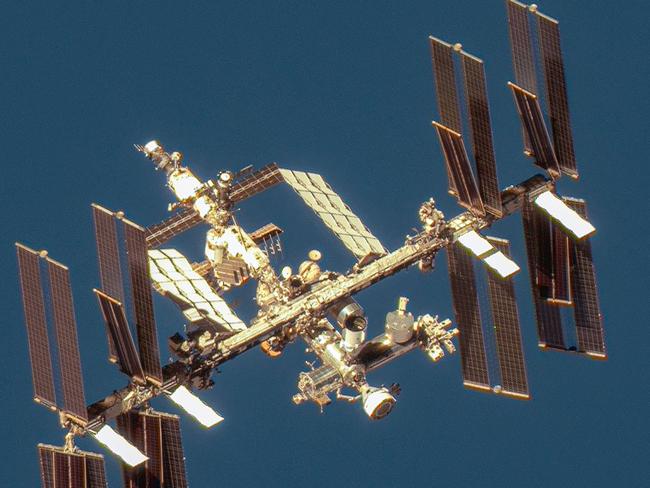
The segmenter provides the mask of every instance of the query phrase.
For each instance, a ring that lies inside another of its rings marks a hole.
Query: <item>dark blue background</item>
[[[5,303],[2,367],[2,487],[38,486],[36,442],[62,443],[56,417],[31,402],[31,381],[13,245],[16,239],[50,254],[70,267],[73,278],[87,399],[92,402],[126,383],[107,361],[103,326],[90,289],[98,284],[90,202],[122,210],[144,226],[164,218],[171,197],[161,178],[130,145],[158,138],[171,150],[181,150],[196,173],[207,179],[219,170],[277,161],[281,166],[322,173],[386,246],[394,250],[417,222],[418,204],[433,195],[448,216],[460,210],[446,194],[446,176],[431,120],[436,116],[427,34],[462,44],[486,62],[501,186],[533,175],[533,167],[521,154],[518,120],[505,82],[512,78],[504,7],[502,1],[441,0],[413,2],[13,2],[4,4],[0,21],[2,179],[3,220],[0,291]],[[292,486],[647,486],[648,465],[647,202],[647,19],[645,2],[575,1],[546,0],[539,8],[560,20],[581,182],[561,181],[561,193],[586,198],[597,233],[593,240],[610,360],[602,362],[537,350],[526,273],[516,280],[533,401],[519,402],[462,389],[458,355],[433,365],[418,351],[374,374],[373,383],[401,382],[404,391],[394,412],[385,421],[371,423],[357,406],[336,403],[321,416],[312,405],[295,406],[289,401],[306,357],[299,343],[275,362],[255,350],[224,367],[214,389],[200,394],[227,419],[208,433],[184,417],[183,434],[191,487]],[[241,206],[240,220],[248,230],[271,220],[285,229],[286,263],[297,266],[310,248],[320,248],[329,269],[346,270],[354,261],[290,190],[278,188]],[[400,294],[410,296],[412,312],[452,315],[444,258],[432,276],[409,270],[359,295],[376,333]],[[518,216],[497,225],[491,233],[512,239],[516,262],[526,263]],[[161,343],[182,325],[181,317],[171,305],[157,300]],[[201,258],[202,230],[174,243],[191,258]],[[116,461],[107,454],[111,486],[120,486]],[[236,311],[247,319],[254,310],[246,297]],[[82,448],[102,452],[92,441],[82,440]],[[176,411],[163,399],[155,405],[164,411]]]

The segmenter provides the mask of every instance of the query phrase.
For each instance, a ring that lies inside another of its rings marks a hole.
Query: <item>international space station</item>
[[[135,146],[163,175],[177,202],[169,207],[173,214],[164,222],[144,228],[117,212],[92,204],[99,268],[99,287],[93,290],[106,328],[108,358],[128,379],[127,385],[88,405],[85,399],[69,271],[46,252],[16,244],[34,388],[34,400],[58,414],[61,427],[67,431],[63,447],[38,444],[43,488],[107,486],[103,456],[78,449],[74,438],[88,435],[122,460],[124,486],[186,488],[187,482],[178,416],[152,410],[151,399],[165,396],[208,428],[224,419],[195,393],[212,386],[215,368],[258,346],[268,357],[278,357],[291,343],[302,342],[316,359],[307,371],[299,372],[294,404],[313,402],[321,410],[335,399],[359,405],[370,419],[382,419],[394,409],[400,386],[373,385],[371,372],[412,351],[421,350],[435,363],[459,348],[464,387],[517,399],[530,398],[512,277],[521,269],[511,258],[508,240],[482,235],[494,223],[521,210],[540,349],[569,351],[595,359],[607,358],[589,238],[596,230],[588,221],[585,201],[556,194],[556,182],[563,176],[578,180],[557,21],[541,13],[536,6],[506,0],[515,82],[508,83],[521,124],[524,155],[543,172],[501,190],[497,175],[483,61],[454,44],[429,37],[439,115],[433,126],[441,146],[449,181],[449,192],[464,209],[459,215],[447,219],[430,198],[419,207],[420,230],[389,252],[320,175],[280,168],[275,162],[257,170],[224,171],[202,182],[184,163],[181,152],[169,152],[157,141]],[[296,269],[275,270],[273,257],[282,250],[280,227],[270,223],[254,231],[238,225],[235,209],[240,202],[280,184],[288,184],[357,259],[347,272],[321,269],[319,250],[313,250]],[[408,298],[396,296],[396,310],[388,310],[383,329],[373,332],[362,307],[354,298],[357,293],[411,266],[431,272],[437,254],[446,248],[455,322],[431,314],[415,317],[407,308]],[[178,305],[181,329],[167,341],[175,360],[162,366],[154,311],[153,290]],[[205,255],[195,261],[167,244],[172,238],[202,224],[206,229]],[[246,325],[235,313],[226,298],[230,290],[253,285],[258,314]]]

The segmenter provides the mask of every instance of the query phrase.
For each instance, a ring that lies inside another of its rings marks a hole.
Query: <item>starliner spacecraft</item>
[[[540,13],[536,6],[506,0],[515,82],[508,83],[521,122],[524,154],[544,172],[502,190],[498,183],[483,62],[458,45],[429,37],[439,115],[432,126],[439,139],[449,180],[449,192],[463,208],[463,213],[447,219],[432,199],[422,202],[418,212],[421,228],[398,248],[389,252],[320,175],[269,164],[258,170],[222,171],[204,182],[194,174],[180,152],[169,152],[156,140],[135,147],[165,179],[176,200],[166,221],[145,228],[123,214],[92,204],[99,265],[99,287],[94,291],[106,329],[108,357],[128,379],[128,385],[87,406],[85,400],[68,268],[41,252],[17,243],[20,278],[36,401],[57,413],[66,434],[64,446],[38,445],[43,488],[106,486],[103,457],[75,447],[76,436],[91,436],[122,460],[125,487],[185,487],[187,483],[178,417],[153,410],[149,402],[156,397],[167,397],[208,428],[224,419],[193,392],[213,386],[212,373],[222,364],[258,346],[271,359],[296,342],[306,345],[310,368],[298,374],[294,404],[313,402],[321,410],[335,399],[359,405],[371,420],[384,419],[394,408],[400,386],[373,384],[371,372],[411,351],[422,350],[434,363],[460,350],[463,383],[468,388],[518,399],[530,398],[512,277],[520,271],[506,240],[482,235],[495,222],[521,210],[540,348],[573,352],[597,359],[607,358],[589,238],[596,231],[587,219],[585,201],[556,194],[556,181],[563,176],[578,179],[557,21]],[[236,205],[281,183],[289,185],[356,258],[356,263],[345,272],[323,269],[320,250],[312,250],[296,268],[275,268],[274,256],[282,252],[281,229],[272,222],[254,231],[237,224]],[[384,324],[370,323],[355,294],[413,265],[426,273],[433,268],[437,254],[444,249],[447,255],[455,321],[432,314],[413,316],[406,297],[395,296],[395,310],[386,310]],[[178,308],[179,331],[167,340],[174,360],[162,366],[154,314],[153,291],[172,301]],[[206,228],[204,254],[194,262],[167,242],[199,224]],[[247,325],[236,315],[226,298],[232,289],[253,286],[257,313]],[[562,309],[574,310],[570,322]]]

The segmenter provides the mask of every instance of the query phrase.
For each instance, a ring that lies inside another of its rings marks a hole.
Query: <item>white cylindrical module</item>
[[[395,343],[400,344],[406,343],[413,337],[414,331],[414,316],[409,312],[402,312],[398,311],[389,312],[386,316],[385,329],[386,336]]]
[[[391,412],[397,400],[391,395],[387,389],[383,388],[376,388],[370,387],[362,393],[363,408],[368,417],[375,421],[383,418]]]
[[[366,332],[366,328],[355,330],[349,328],[345,328],[342,332],[342,346],[346,352],[351,352],[357,348],[365,340]]]

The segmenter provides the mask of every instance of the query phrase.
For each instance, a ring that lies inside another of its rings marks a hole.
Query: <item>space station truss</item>
[[[168,297],[178,304],[186,318],[193,324],[202,324],[207,323],[224,332],[234,332],[246,329],[246,325],[235,315],[223,299],[213,290],[205,279],[194,270],[188,260],[175,249],[158,249],[149,251],[149,260],[151,279],[156,290],[163,295]]]

